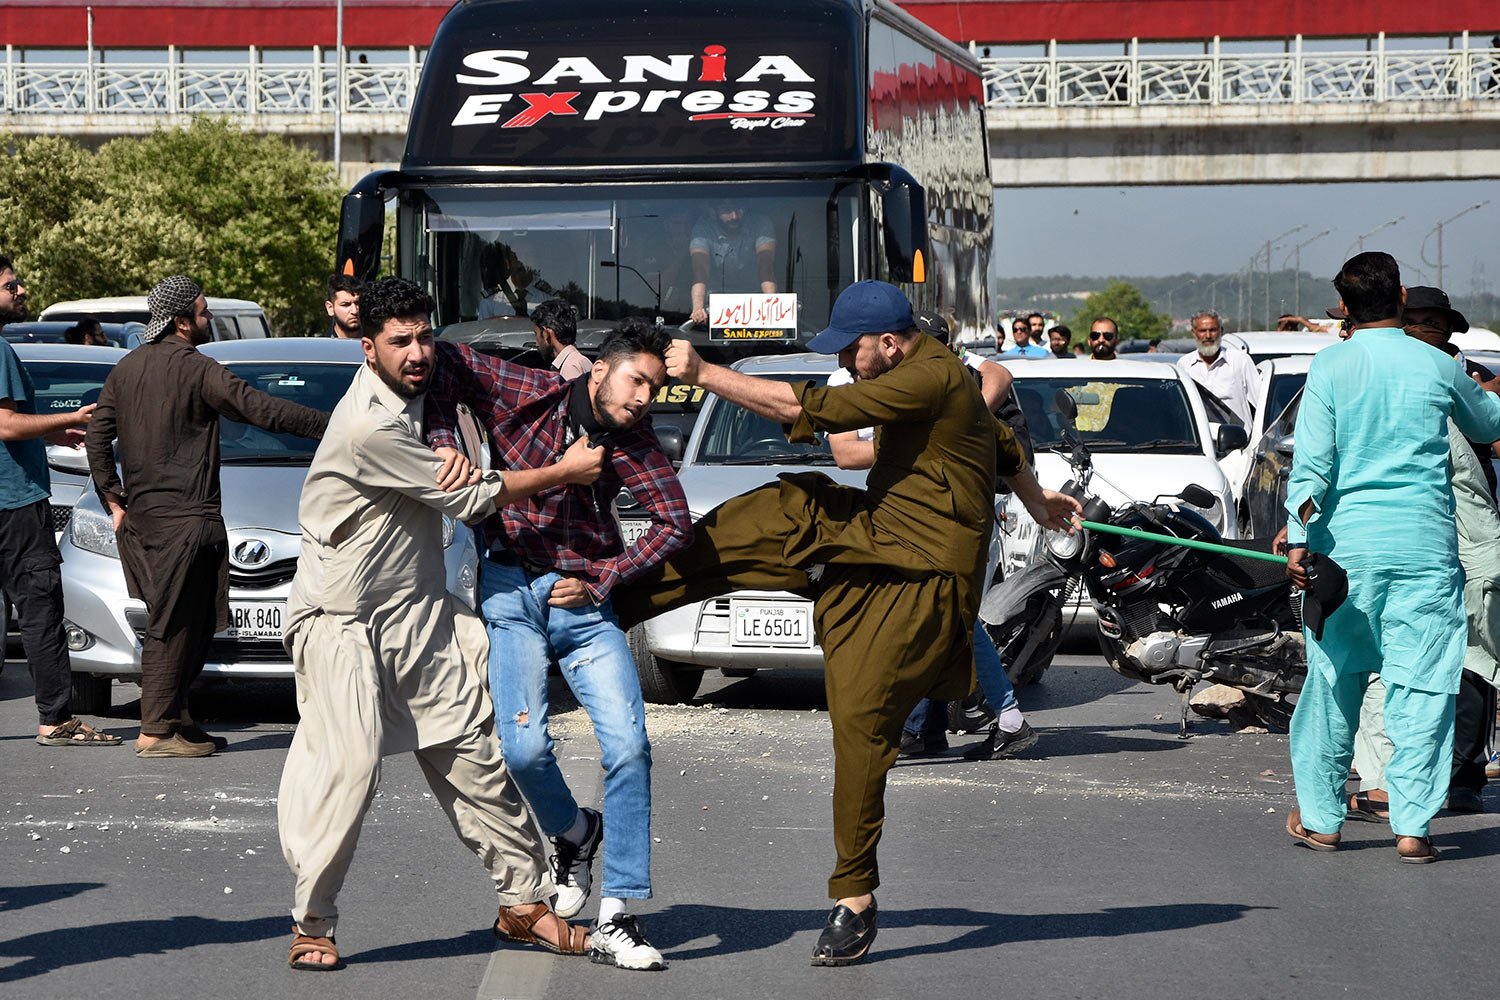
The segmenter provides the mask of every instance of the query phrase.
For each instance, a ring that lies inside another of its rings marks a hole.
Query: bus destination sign
[[[773,341],[795,341],[798,334],[798,304],[796,294],[778,293],[734,294],[710,293],[709,300],[710,340],[718,342]]]

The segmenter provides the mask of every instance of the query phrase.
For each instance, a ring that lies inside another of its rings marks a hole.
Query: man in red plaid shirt
[[[591,895],[591,864],[602,840],[606,848],[599,916],[591,933],[594,960],[637,970],[662,969],[665,963],[626,910],[626,900],[650,898],[650,750],[637,668],[609,599],[614,588],[648,571],[692,541],[692,526],[686,499],[650,424],[648,408],[667,377],[664,360],[670,339],[665,332],[633,317],[607,337],[591,370],[573,381],[478,354],[469,348],[441,343],[425,414],[432,446],[457,446],[456,404],[464,403],[490,433],[495,467],[512,469],[548,466],[581,435],[609,449],[603,472],[594,486],[560,486],[507,506],[483,524],[486,553],[480,572],[481,611],[490,632],[490,685],[506,763],[554,845],[552,862],[559,915],[576,916]],[[548,730],[547,670],[554,659],[594,725],[601,752],[607,832],[600,811],[579,807],[556,763]],[[621,487],[628,489],[653,520],[648,531],[626,548],[612,506]]]

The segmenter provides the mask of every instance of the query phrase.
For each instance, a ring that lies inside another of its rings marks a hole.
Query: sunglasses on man
[[[1089,341],[1102,340],[1113,342],[1117,340],[1118,336],[1117,332],[1108,332],[1090,331],[1088,337]]]
[[[0,288],[13,295],[18,293],[24,284],[20,279],[13,279],[4,282],[0,282]]]

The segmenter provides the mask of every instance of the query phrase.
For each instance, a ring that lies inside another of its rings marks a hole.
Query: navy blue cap
[[[840,293],[832,309],[829,326],[807,343],[809,351],[830,355],[839,353],[865,334],[907,331],[915,326],[911,304],[904,294],[894,285],[879,280],[864,280],[855,283]]]

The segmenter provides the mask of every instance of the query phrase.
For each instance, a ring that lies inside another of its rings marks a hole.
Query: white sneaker
[[[603,821],[601,812],[588,808],[581,808],[587,824],[583,843],[576,845],[562,836],[552,838],[554,851],[551,861],[553,880],[558,890],[553,909],[562,918],[572,918],[582,911],[589,898],[592,886],[591,865],[602,841]]]
[[[622,969],[640,971],[658,971],[667,967],[660,952],[647,942],[633,915],[624,912],[602,925],[597,923],[590,929],[591,941],[590,960],[596,963],[612,965]]]

